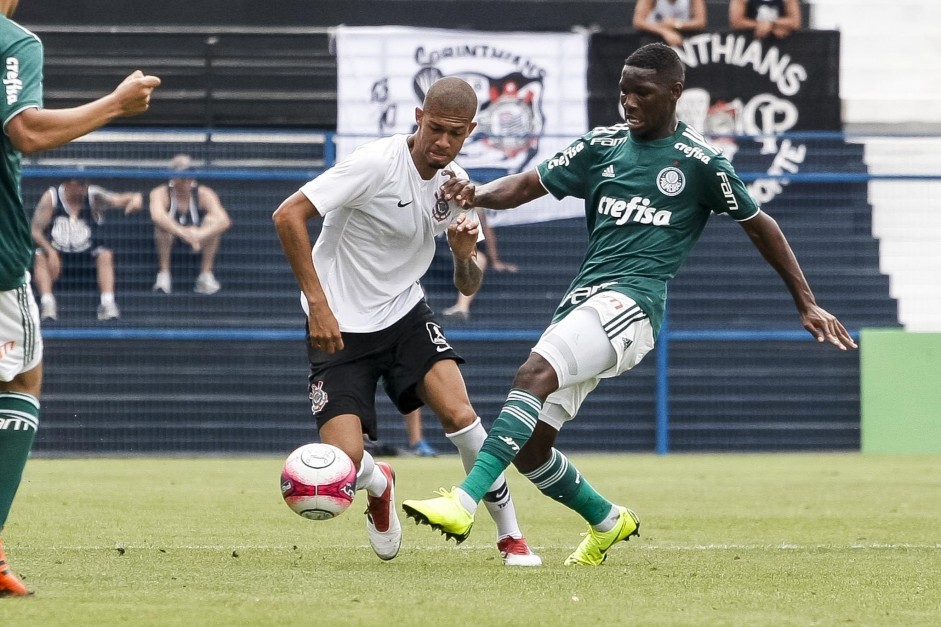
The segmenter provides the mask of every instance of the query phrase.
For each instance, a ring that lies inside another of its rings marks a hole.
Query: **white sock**
[[[522,534],[517,521],[514,504],[506,484],[505,476],[502,472],[490,488],[483,501],[497,528],[497,539],[509,536],[520,538]],[[470,471],[474,463],[487,434],[478,417],[472,424],[454,433],[446,434],[449,439],[457,448],[466,472]],[[469,496],[459,490],[458,497],[463,494],[462,503],[472,515],[476,512],[477,506]],[[496,496],[494,502],[488,499]],[[468,508],[468,502],[473,506]]]
[[[102,292],[100,297],[101,305],[111,305],[115,304],[115,296],[113,292]]]
[[[370,453],[364,451],[362,461],[357,476],[356,490],[365,489],[370,496],[378,497],[382,495],[386,488],[388,483],[385,476],[376,465],[373,458]]]
[[[41,304],[51,304],[56,305],[56,299],[52,293],[50,293],[41,295]]]
[[[612,530],[616,525],[620,516],[620,511],[616,505],[612,505],[612,509],[604,520],[597,524],[592,526],[592,528],[599,532],[607,532]]]

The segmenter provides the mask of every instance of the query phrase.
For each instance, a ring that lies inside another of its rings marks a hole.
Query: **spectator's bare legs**
[[[108,320],[120,318],[120,313],[115,302],[114,290],[115,282],[114,257],[112,250],[102,247],[95,259],[96,265],[98,288],[100,295],[100,303],[97,310],[97,316],[99,320]]]
[[[433,457],[437,456],[437,451],[427,443],[423,436],[422,414],[422,410],[419,408],[403,416],[408,438],[408,453],[423,457]]]
[[[33,269],[33,280],[40,297],[51,296],[53,288],[54,280],[52,276],[46,256],[43,254],[36,254]]]
[[[33,282],[40,296],[40,320],[57,320],[57,303],[53,293],[53,285],[59,274],[59,264],[50,264],[48,257],[45,253],[40,252],[35,255],[33,271]]]
[[[158,273],[170,273],[170,263],[172,247],[175,237],[170,233],[159,228],[155,228],[154,236],[158,261]]]
[[[109,249],[101,248],[96,258],[97,281],[99,293],[103,295],[107,293],[114,293],[115,278],[114,259],[113,252]]]
[[[421,409],[417,409],[404,415],[403,418],[406,428],[410,449],[414,448],[419,441],[423,439],[423,435],[421,419]]]
[[[202,240],[201,250],[202,254],[201,272],[212,274],[214,271],[214,264],[217,252],[218,252],[221,240],[221,234],[215,234]]]
[[[171,253],[175,237],[174,235],[158,227],[154,228],[154,238],[158,264],[158,271],[155,283],[152,289],[155,291],[161,291],[168,294],[172,289],[172,284],[170,271],[171,257]]]

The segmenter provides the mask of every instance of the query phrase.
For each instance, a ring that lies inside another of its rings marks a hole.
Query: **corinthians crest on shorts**
[[[315,386],[313,383],[310,388],[310,392],[309,397],[311,401],[311,411],[315,414],[324,409],[328,401],[328,396],[327,392],[323,390],[323,381],[318,381]]]

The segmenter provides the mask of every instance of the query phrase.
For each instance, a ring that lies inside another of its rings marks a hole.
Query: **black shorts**
[[[310,363],[309,392],[312,412],[319,428],[334,416],[352,414],[360,418],[363,431],[373,440],[378,439],[375,400],[377,386],[380,379],[388,396],[403,415],[424,405],[415,388],[437,361],[451,359],[460,364],[465,361],[449,344],[427,303],[423,299],[401,319],[386,329],[370,333],[342,333],[344,349],[336,353],[328,354],[312,348],[307,334],[308,355]]]

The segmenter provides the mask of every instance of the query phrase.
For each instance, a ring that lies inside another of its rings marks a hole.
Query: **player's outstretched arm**
[[[764,212],[760,212],[752,218],[739,223],[763,257],[783,279],[789,290],[801,317],[802,325],[820,342],[827,341],[842,350],[857,347],[842,323],[834,316],[818,305],[808,283],[790,246],[776,221]]]
[[[58,147],[99,128],[119,117],[136,115],[148,110],[152,91],[160,85],[160,79],[154,76],[147,76],[138,70],[130,75],[110,94],[92,102],[77,107],[64,109],[46,109],[32,108],[26,109],[9,121],[6,128],[7,134],[18,151],[27,154]]]
[[[494,209],[510,209],[543,196],[548,193],[541,183],[535,169],[521,173],[502,177],[484,185],[479,186],[465,179],[451,178],[440,187],[446,200],[453,200],[463,207],[484,207]]]

